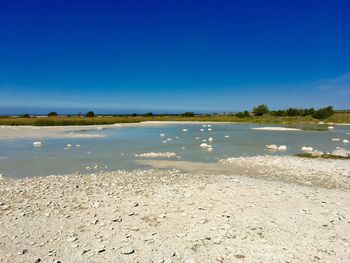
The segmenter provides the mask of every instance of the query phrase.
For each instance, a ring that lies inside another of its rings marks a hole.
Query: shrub
[[[86,113],[86,117],[94,117],[95,115],[93,111],[90,111]]]
[[[180,115],[183,117],[194,117],[195,116],[194,112],[186,112]]]
[[[58,116],[57,112],[49,112],[48,115],[48,117],[51,117]]]
[[[250,115],[248,111],[243,111],[245,112],[239,112],[236,114],[234,115],[237,117],[242,118],[246,117],[250,117]]]
[[[20,115],[20,117],[25,118],[30,118],[30,114],[24,114]]]
[[[325,119],[330,117],[334,114],[334,110],[332,106],[327,106],[329,107],[325,107],[318,110],[314,112],[313,117],[317,119]]]
[[[152,112],[151,112],[144,114],[145,117],[149,117],[154,116]]]
[[[254,110],[252,111],[255,116],[261,116],[268,113],[269,111],[268,107],[266,106],[268,105],[263,104],[261,105],[256,106],[252,109]]]

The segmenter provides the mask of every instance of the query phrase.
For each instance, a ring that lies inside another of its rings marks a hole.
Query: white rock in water
[[[135,157],[154,158],[163,157],[169,158],[178,156],[177,155],[177,154],[173,152],[148,152],[150,153],[135,154]]]
[[[81,146],[78,144],[74,146],[79,147]]]
[[[205,131],[203,130],[205,129],[200,129],[201,132]]]
[[[202,127],[206,127],[206,125],[202,125]]]
[[[350,155],[350,151],[344,149],[339,147],[337,147],[332,153],[331,151],[331,155],[341,157],[349,157]]]
[[[42,146],[42,142],[40,142],[36,141],[38,142],[33,142],[33,146],[36,147],[41,147]]]
[[[197,140],[201,138],[197,137],[194,139],[198,139]]]
[[[212,125],[207,125],[207,127],[212,127]]]
[[[183,132],[187,132],[189,130],[187,129],[182,129]]]
[[[207,148],[207,150],[208,152],[212,152],[214,150],[212,149],[214,148],[211,147]]]
[[[208,131],[212,131],[212,129],[210,128],[208,128]]]
[[[105,128],[101,127],[97,127],[97,130],[103,130]]]
[[[223,136],[226,138],[227,138],[231,137],[228,135]]]
[[[350,142],[346,139],[345,139],[341,142],[345,143],[349,143]]]
[[[308,153],[311,153],[313,151],[313,147],[309,147],[303,146],[301,149],[301,151]]]
[[[272,150],[277,150],[278,148],[279,147],[275,144],[270,144],[272,145],[266,145],[266,148]]]
[[[165,137],[165,135],[166,134],[162,133],[161,132],[160,137]]]
[[[208,140],[209,142],[213,142],[213,138],[211,136]]]
[[[66,147],[71,147],[72,145],[71,144],[67,144]]]
[[[161,141],[164,143],[167,143],[167,141],[165,140]]]
[[[167,141],[172,141],[172,138],[167,138]]]
[[[287,150],[287,146],[283,145],[282,145],[278,147],[278,150],[281,151],[286,151]]]
[[[210,148],[211,146],[206,143],[202,143],[201,145],[200,143],[200,147],[205,148]]]
[[[341,139],[337,138],[332,138],[332,141],[339,141]]]
[[[330,130],[333,130],[335,128],[332,126],[328,126],[329,131]]]

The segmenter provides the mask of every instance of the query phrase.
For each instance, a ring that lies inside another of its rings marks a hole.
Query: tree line
[[[320,119],[325,119],[331,117],[335,112],[333,108],[333,106],[329,106],[316,110],[313,108],[289,108],[285,110],[274,110],[270,111],[267,105],[263,104],[261,105],[255,106],[252,111],[253,116],[261,116],[269,114],[269,115],[276,116],[288,116],[292,117],[301,116],[312,116],[313,118]],[[240,113],[236,114],[238,117],[242,115],[247,116],[247,112],[243,113]]]
[[[262,104],[254,107],[251,112],[247,111],[239,112],[231,115],[241,118],[245,118],[255,116],[262,116],[267,115],[280,117],[284,117],[288,116],[290,117],[305,116],[311,116],[316,119],[325,119],[331,117],[335,112],[332,105],[330,106],[318,109],[310,108],[290,108],[283,110],[270,110],[266,104]],[[137,116],[150,117],[155,116],[153,113],[149,112],[148,113],[137,115],[139,114],[134,113],[128,116],[136,117]],[[196,116],[194,112],[185,112],[179,115],[185,117],[194,117]],[[84,114],[85,117],[95,117],[96,115],[92,110]],[[48,117],[54,117],[59,116],[57,112],[52,111],[48,113]],[[24,114],[19,117],[25,118],[29,118],[31,116],[28,114]],[[80,112],[78,116],[83,116]]]

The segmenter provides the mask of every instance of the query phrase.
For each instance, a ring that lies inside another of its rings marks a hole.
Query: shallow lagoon
[[[100,170],[133,169],[143,167],[133,162],[141,158],[134,155],[152,152],[174,152],[179,156],[171,159],[181,158],[181,160],[197,162],[217,162],[218,160],[234,156],[277,155],[292,155],[300,152],[301,146],[310,146],[322,151],[332,151],[338,146],[350,150],[350,144],[343,144],[342,139],[350,140],[350,126],[337,126],[331,131],[275,131],[253,130],[254,127],[262,127],[262,125],[248,124],[212,124],[212,131],[208,131],[208,127],[202,127],[202,124],[174,124],[170,125],[113,128],[101,130],[85,131],[89,133],[98,133],[106,136],[98,138],[55,138],[41,140],[43,144],[42,147],[33,147],[34,139],[6,140],[0,140],[0,172],[7,176],[19,178],[29,176],[60,174],[65,174],[75,172],[85,172],[94,173]],[[289,149],[285,152],[275,152],[265,149],[266,144],[286,145]],[[199,146],[206,139],[213,137],[213,151],[209,152]],[[331,138],[341,138],[338,142],[332,141]],[[172,139],[164,143],[163,141],[169,138]],[[160,137],[161,132],[166,137]],[[72,147],[65,146],[72,143]],[[187,129],[186,133],[182,129]]]

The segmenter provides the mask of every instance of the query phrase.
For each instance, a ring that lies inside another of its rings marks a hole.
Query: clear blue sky
[[[271,1],[235,0],[225,1],[157,0],[73,1],[1,0],[0,8],[0,112],[29,110],[36,111],[42,110],[77,111],[91,109],[97,112],[181,112],[187,110],[199,112],[217,112],[250,109],[254,104],[267,103],[271,108],[300,107],[317,107],[332,105],[339,109],[350,108],[350,1],[330,0],[281,0]]]

